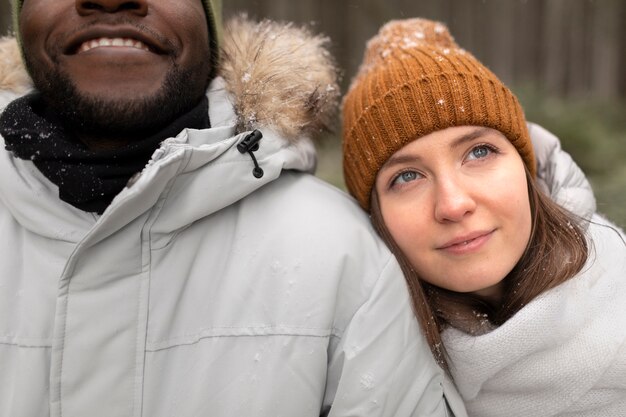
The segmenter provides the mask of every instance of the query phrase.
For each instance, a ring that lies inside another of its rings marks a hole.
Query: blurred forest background
[[[242,11],[253,17],[297,22],[329,36],[331,49],[342,72],[342,88],[344,92],[360,64],[365,44],[387,20],[420,16],[441,21],[447,24],[459,45],[471,52],[497,74],[517,94],[525,109],[527,119],[540,124],[557,135],[566,149],[589,176],[596,193],[599,210],[624,228],[626,224],[626,0],[223,0],[225,18]],[[339,187],[343,187],[339,130],[317,143],[320,154],[318,175]],[[0,33],[6,33],[10,26],[9,0],[0,0]]]

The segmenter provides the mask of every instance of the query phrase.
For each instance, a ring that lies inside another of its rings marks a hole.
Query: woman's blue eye
[[[483,145],[481,145],[472,149],[468,157],[468,159],[479,159],[487,157],[492,151],[492,149],[487,146]]]
[[[398,175],[394,180],[392,185],[408,183],[417,179],[419,174],[417,172],[413,171],[405,171]]]

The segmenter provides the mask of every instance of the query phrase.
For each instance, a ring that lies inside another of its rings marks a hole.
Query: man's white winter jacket
[[[208,93],[211,130],[185,130],[164,142],[140,175],[135,176],[101,216],[78,210],[58,199],[58,189],[39,172],[32,161],[17,159],[2,148],[0,161],[0,415],[10,417],[268,416],[446,416],[450,407],[461,417],[465,411],[433,359],[414,317],[402,273],[386,247],[376,237],[360,208],[342,193],[310,175],[315,165],[314,147],[301,134],[304,125],[318,121],[281,119],[270,105],[281,98],[264,96],[265,81],[256,80],[253,64],[290,28],[238,23],[236,46],[256,61],[246,61],[240,56],[227,58],[222,76],[214,81]],[[319,76],[308,66],[290,74],[302,83],[278,86],[287,96],[306,83],[330,92],[337,87],[314,79]],[[254,154],[265,175],[255,178],[253,158],[236,148],[250,132],[249,126],[256,126],[264,136]],[[299,47],[291,34],[286,39],[290,49],[281,51],[282,61],[269,58],[265,62],[298,62],[297,52],[310,53],[305,47],[320,40],[304,36]],[[243,103],[237,92],[249,98],[254,94],[268,99],[257,107]],[[292,69],[264,67],[268,81]],[[6,99],[22,94],[16,86],[1,96]],[[4,41],[0,48],[9,48],[14,41]],[[249,43],[262,46],[250,52]],[[294,103],[274,103],[289,108]]]

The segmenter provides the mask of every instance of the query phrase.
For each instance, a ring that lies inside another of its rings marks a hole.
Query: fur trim
[[[328,128],[336,114],[340,89],[337,84],[337,70],[331,55],[327,50],[328,38],[314,35],[304,28],[298,28],[290,24],[281,24],[267,20],[257,23],[251,22],[244,14],[231,20],[226,27],[221,74],[225,79],[229,90],[235,98],[235,109],[238,116],[239,130],[251,130],[260,126],[272,126],[292,140],[303,133],[315,133]]]
[[[25,93],[32,89],[32,83],[23,65],[18,45],[14,37],[0,37],[0,90],[8,90],[13,93],[20,95]]]
[[[235,111],[238,116],[238,131],[252,130],[259,127],[270,126],[291,141],[303,135],[311,135],[329,127],[337,114],[339,91],[337,69],[331,56],[326,47],[329,40],[325,37],[312,35],[308,30],[266,20],[258,23],[249,20],[243,15],[230,20],[226,26],[219,74],[225,79],[228,91],[234,96]],[[17,96],[27,93],[32,87],[32,83],[23,66],[18,46],[14,38],[0,38],[0,90],[8,91]]]

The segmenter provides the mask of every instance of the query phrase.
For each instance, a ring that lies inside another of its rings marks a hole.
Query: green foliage
[[[543,96],[535,90],[525,89],[517,89],[516,93],[524,108],[528,120],[539,124],[559,137],[563,147],[573,158],[588,176],[596,195],[598,211],[604,214],[623,228],[626,227],[626,103],[595,102],[549,98]]]
[[[341,138],[339,131],[334,133],[330,133],[320,138],[316,143],[316,147],[318,154],[318,164],[316,174],[317,176],[341,189],[345,190],[345,185],[343,175],[342,161]]]

